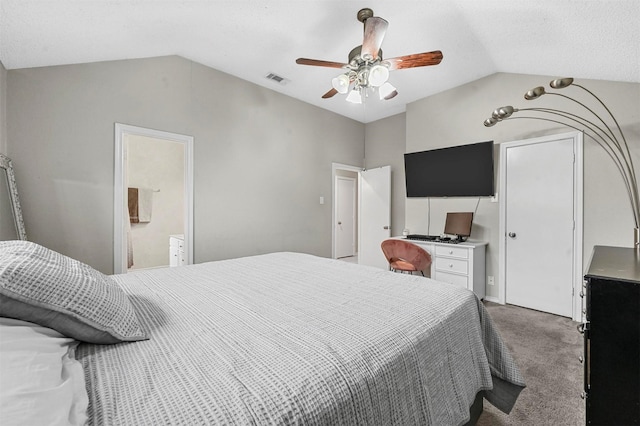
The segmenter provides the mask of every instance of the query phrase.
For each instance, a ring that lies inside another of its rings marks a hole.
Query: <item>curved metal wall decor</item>
[[[559,90],[569,87],[581,89],[597,102],[596,106],[600,105],[603,111],[599,113],[586,104],[572,97],[560,93],[547,91],[542,85],[525,92],[524,98],[529,101],[537,99],[545,95],[559,96],[571,102],[570,106],[579,106],[583,116],[569,111],[544,107],[518,108],[508,105],[495,109],[490,117],[484,121],[484,126],[491,127],[500,122],[515,119],[533,119],[556,123],[581,131],[602,147],[614,163],[622,178],[628,195],[635,226],[633,230],[634,248],[640,252],[640,193],[632,155],[627,141],[620,125],[610,110],[599,97],[585,87],[575,82],[573,78],[561,78],[550,81],[549,86],[553,89]],[[517,112],[525,112],[533,115],[514,116]],[[613,121],[607,123],[608,117]]]

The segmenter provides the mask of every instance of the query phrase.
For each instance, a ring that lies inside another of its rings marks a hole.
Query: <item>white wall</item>
[[[184,234],[184,202],[185,196],[184,167],[185,153],[184,144],[176,142],[138,135],[126,134],[125,139],[127,154],[127,187],[144,188],[153,190],[153,200],[151,221],[147,223],[131,223],[131,230],[134,266],[130,269],[142,269],[169,265],[169,236],[175,234]]]
[[[523,100],[525,91],[540,85],[548,87],[548,82],[556,77],[498,73],[410,104],[407,109],[407,132],[406,151],[410,152],[489,140],[493,140],[497,143],[571,131],[569,128],[536,120],[516,120],[506,121],[490,128],[483,127],[483,122],[495,108],[506,105],[523,108],[533,106],[575,110],[567,101],[559,97],[548,96],[532,101]],[[584,169],[584,227],[583,256],[586,269],[594,245],[632,246],[633,218],[622,180],[609,157],[590,138],[585,138]],[[633,152],[636,167],[640,166],[640,84],[590,80],[576,80],[602,98],[614,114],[622,127]],[[490,203],[487,198],[481,198],[471,237],[488,241],[487,274],[497,276],[498,266],[498,228],[499,222],[498,203]],[[431,234],[438,234],[443,228],[446,211],[472,211],[478,199],[449,198],[431,200]],[[406,225],[413,231],[427,231],[428,203],[426,199],[406,199]],[[579,89],[566,88],[562,93],[584,99]],[[498,297],[497,286],[487,286],[487,296]]]
[[[113,271],[113,216],[114,122],[194,136],[194,253],[196,262],[287,250],[304,252],[331,257],[331,203],[319,204],[319,196],[331,199],[331,163],[336,162],[361,166],[364,158],[364,125],[286,96],[179,57],[157,58],[14,70],[9,70],[7,76],[7,113],[9,150],[15,161],[27,231],[32,240],[85,262],[106,273]]]

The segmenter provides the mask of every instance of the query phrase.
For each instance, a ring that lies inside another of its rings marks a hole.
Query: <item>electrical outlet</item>
[[[487,281],[488,285],[493,286],[495,284],[494,281],[494,276],[487,276]]]

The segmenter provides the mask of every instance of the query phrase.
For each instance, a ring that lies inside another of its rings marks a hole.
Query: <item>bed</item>
[[[72,356],[82,369],[86,399],[86,418],[73,414],[90,425],[233,424],[246,425],[461,425],[475,420],[482,397],[508,414],[525,384],[519,371],[481,302],[470,291],[426,278],[395,273],[299,253],[274,253],[174,268],[164,268],[106,277],[95,271],[96,280],[104,280],[112,291],[122,292],[132,311],[124,309],[127,325],[112,333],[119,342],[86,343],[95,337],[78,336],[72,339]],[[27,302],[5,283],[16,268],[1,267],[9,263],[0,243],[0,275],[3,291],[2,316],[17,318],[15,311],[7,312],[7,300]],[[74,276],[86,274],[90,268],[36,245],[28,250],[44,251],[58,263],[73,263]],[[76,332],[57,325],[62,339]],[[77,314],[54,308],[60,314],[76,319]],[[95,318],[82,324],[97,328]],[[35,322],[33,317],[16,319]]]

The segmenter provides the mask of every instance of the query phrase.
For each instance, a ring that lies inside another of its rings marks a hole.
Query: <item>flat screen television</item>
[[[454,197],[477,196],[494,196],[494,176],[493,141],[448,147],[444,148],[404,154],[406,189],[407,197]]]
[[[470,236],[471,232],[473,217],[473,212],[448,212],[446,218],[444,230],[444,234],[453,235],[463,240]]]

